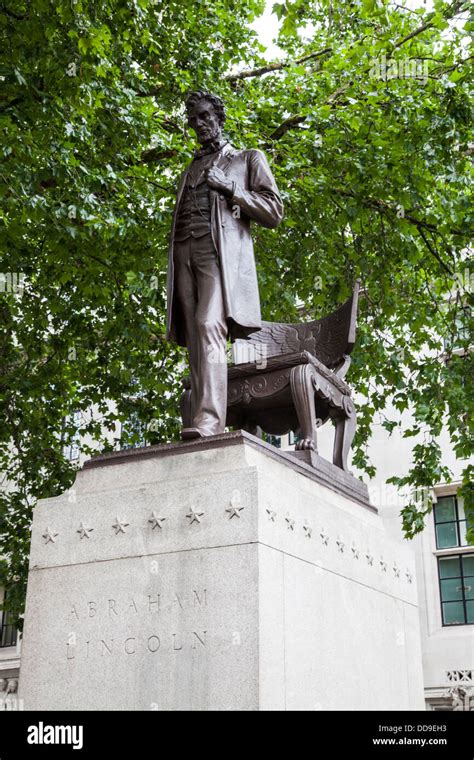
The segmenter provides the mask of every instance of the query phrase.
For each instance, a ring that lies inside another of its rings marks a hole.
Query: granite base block
[[[329,488],[326,482],[331,473],[315,474],[310,466],[240,431],[195,444],[173,444],[98,457],[79,472],[73,489],[58,497],[40,502],[35,508],[19,690],[25,709],[36,710],[297,710],[420,709],[424,707],[414,561],[410,548],[386,536],[380,519],[349,475]]]

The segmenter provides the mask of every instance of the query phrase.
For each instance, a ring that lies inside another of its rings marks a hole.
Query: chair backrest
[[[262,322],[262,328],[249,336],[248,340],[236,340],[234,346],[234,363],[239,364],[285,354],[307,351],[328,368],[335,369],[344,363],[346,355],[350,354],[355,344],[358,299],[360,283],[357,279],[351,297],[331,314],[321,319],[305,323],[284,323]],[[254,355],[249,359],[249,348]]]

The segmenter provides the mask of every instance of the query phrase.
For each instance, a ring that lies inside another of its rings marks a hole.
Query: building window
[[[438,558],[438,563],[443,626],[474,624],[474,554],[464,554]]]
[[[296,434],[292,431],[288,434],[288,445],[293,446],[297,444],[301,439],[301,436],[300,436]]]
[[[457,498],[454,494],[449,496],[438,497],[437,502],[433,507],[436,536],[436,545],[438,549],[444,549],[465,546],[467,545],[466,534],[466,520],[462,500]]]
[[[281,436],[271,435],[272,434],[263,433],[262,436],[263,440],[277,448],[281,448]]]
[[[0,610],[0,648],[14,646],[16,645],[17,637],[17,630],[12,622],[12,618],[9,612]]]

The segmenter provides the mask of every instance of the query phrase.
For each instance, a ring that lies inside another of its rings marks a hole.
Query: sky
[[[265,57],[269,59],[274,59],[282,56],[282,51],[272,41],[277,37],[279,24],[277,17],[271,11],[274,4],[275,0],[267,0],[266,7],[263,15],[254,21],[250,26],[253,30],[257,32],[260,42],[267,47]]]

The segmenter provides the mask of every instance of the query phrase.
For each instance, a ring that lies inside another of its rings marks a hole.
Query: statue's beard
[[[200,140],[200,144],[202,147],[206,147],[213,143],[217,142],[220,139],[221,133],[220,127],[216,127],[216,128],[207,134],[206,137]]]

